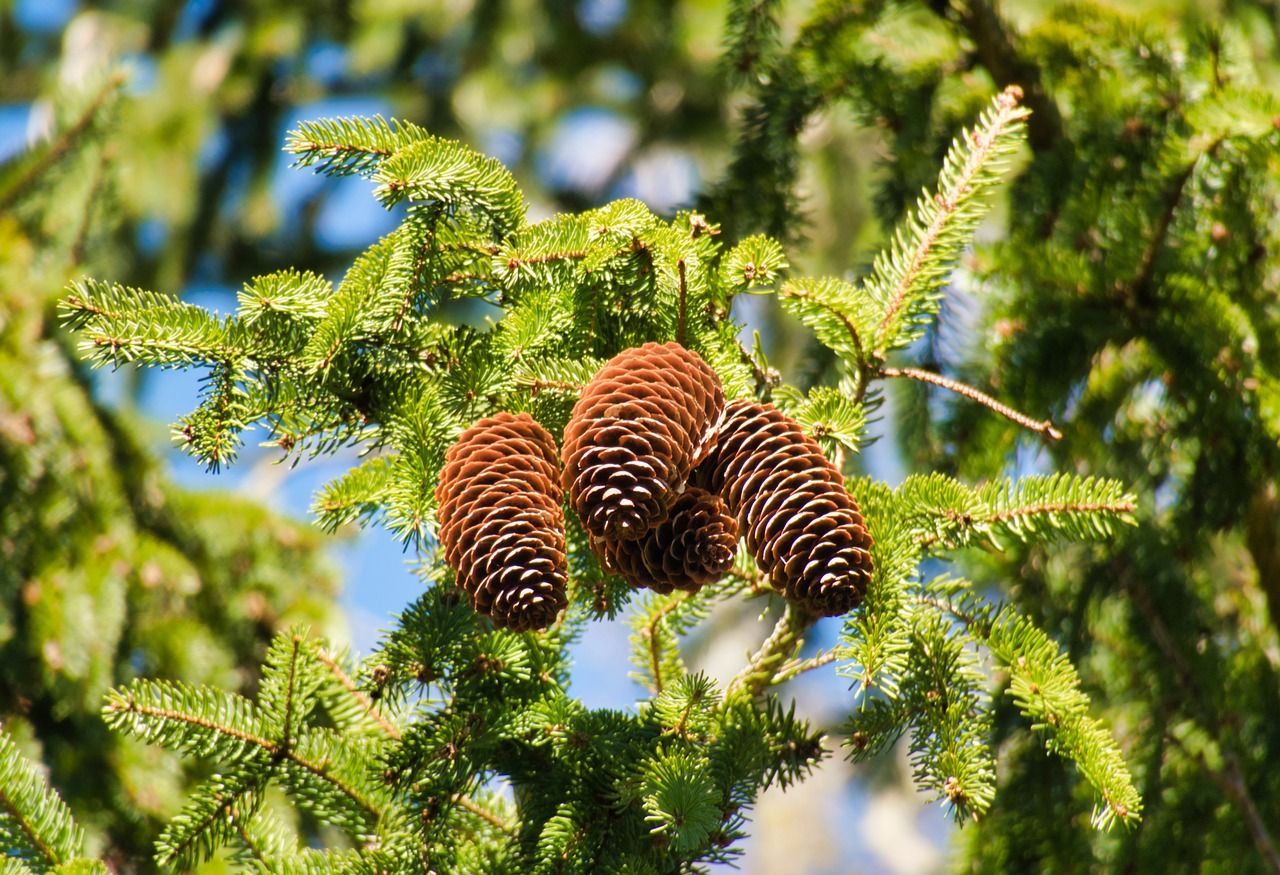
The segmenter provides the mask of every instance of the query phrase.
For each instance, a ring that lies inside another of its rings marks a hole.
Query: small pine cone
[[[771,405],[739,400],[728,404],[715,451],[699,468],[694,482],[721,495],[745,532],[747,546],[762,571],[769,574],[775,586],[789,599],[803,604],[810,612],[823,616],[838,616],[860,605],[872,576],[871,539],[857,504],[844,487],[843,477],[801,426]]]
[[[647,587],[665,595],[675,589],[695,592],[704,585],[723,576],[732,565],[737,550],[738,524],[720,497],[696,487],[689,487],[675,499],[665,520],[639,540],[625,541],[593,540],[592,544],[608,569],[623,576],[632,586]]]
[[[496,626],[521,631],[546,628],[566,605],[567,563],[565,553],[565,525],[559,481],[559,461],[553,437],[527,414],[502,413],[481,420],[464,432],[447,452],[437,491],[439,536],[447,564],[456,572],[458,586],[468,594],[476,611],[492,618]]]
[[[566,428],[562,450],[564,465],[563,484],[585,528],[594,538],[612,541],[638,539],[665,518],[669,507],[697,463],[708,452],[724,407],[723,391],[716,373],[696,354],[675,343],[650,343],[624,351],[607,363],[586,386]]]

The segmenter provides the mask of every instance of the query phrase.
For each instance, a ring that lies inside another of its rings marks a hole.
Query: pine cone
[[[492,618],[496,626],[521,631],[548,627],[566,605],[567,566],[558,455],[553,437],[527,414],[502,413],[481,420],[464,432],[447,452],[436,495],[438,503],[439,537],[448,564],[456,573],[458,586],[469,595],[476,611]]]
[[[745,532],[747,546],[757,563],[786,598],[802,603],[810,612],[823,616],[843,615],[861,603],[872,575],[871,539],[857,505],[844,487],[843,477],[801,426],[771,405],[739,400],[728,404],[715,451],[699,468],[694,483],[721,495]]]
[[[565,431],[562,455],[565,464],[563,484],[586,530],[595,538],[613,541],[638,539],[665,518],[669,507],[697,463],[707,453],[725,403],[717,374],[696,354],[674,343],[650,343],[625,351],[606,363],[585,388]]]
[[[609,570],[622,575],[632,586],[647,587],[664,594],[676,589],[694,592],[727,572],[732,565],[737,550],[738,524],[719,497],[696,487],[689,487],[674,500],[665,521],[649,531],[642,539],[626,541],[593,540],[592,545]]]

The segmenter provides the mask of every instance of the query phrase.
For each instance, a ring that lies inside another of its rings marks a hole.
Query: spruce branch
[[[1128,824],[1141,819],[1142,800],[1133,784],[1119,748],[1109,731],[1087,713],[1089,700],[1080,688],[1079,678],[1066,656],[1051,639],[1028,619],[1006,609],[985,630],[985,642],[993,655],[1010,676],[1009,695],[1043,738],[1048,749],[1072,759],[1103,800],[1104,806],[1095,816],[1095,825],[1104,828],[1116,820]]]
[[[103,713],[111,727],[130,732],[150,742],[171,746],[199,755],[214,754],[237,762],[260,754],[272,762],[291,764],[333,788],[376,821],[382,814],[381,808],[370,798],[330,769],[330,759],[308,759],[295,745],[287,745],[267,737],[254,729],[260,723],[257,717],[219,692],[175,683],[139,681],[125,691],[111,691]]]
[[[45,174],[69,153],[98,117],[111,98],[128,81],[125,72],[117,71],[109,76],[77,118],[61,132],[12,184],[0,193],[0,213],[6,212]]]
[[[380,115],[367,118],[345,118],[304,121],[288,135],[284,151],[296,156],[296,166],[311,167],[323,175],[340,175],[357,174],[368,177],[375,174],[383,161],[411,144],[433,137],[418,125],[394,119],[389,122]]]
[[[794,602],[788,601],[782,615],[767,638],[750,658],[746,666],[736,674],[727,687],[726,697],[744,689],[751,697],[759,697],[776,679],[786,660],[793,656],[801,645],[805,635],[818,618]]]
[[[960,381],[932,372],[910,367],[904,368],[883,367],[877,373],[881,376],[892,378],[907,378],[938,386],[975,401],[1011,421],[1029,430],[1042,435],[1053,441],[1061,440],[1062,434],[1053,424],[1051,420],[1038,421],[1000,402],[974,387]]]
[[[23,757],[9,735],[0,726],[0,843],[6,847],[7,852],[43,869],[67,863],[83,854],[84,833],[75,823],[69,810],[55,791],[50,788],[34,764]]]
[[[340,685],[359,706],[379,727],[388,737],[399,741],[401,735],[399,729],[383,715],[381,711],[375,704],[355,683],[338,662],[334,655],[325,646],[316,649],[316,657]]]
[[[939,290],[984,213],[983,197],[998,184],[1002,171],[1021,141],[1023,122],[1029,112],[1018,105],[1023,93],[1013,84],[995,98],[992,108],[984,114],[973,131],[961,135],[953,144],[944,161],[936,195],[924,195],[896,231],[889,250],[878,257],[864,288],[882,311],[871,339],[872,353],[882,361],[887,350],[905,345],[917,338],[925,320],[936,312]]]

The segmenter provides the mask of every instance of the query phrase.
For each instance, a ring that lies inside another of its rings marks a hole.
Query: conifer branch
[[[290,747],[273,741],[267,738],[187,712],[142,704],[130,695],[113,698],[106,707],[107,713],[127,713],[200,728],[237,740],[260,750],[273,759],[287,760],[330,785],[371,815],[375,821],[382,816],[382,811],[374,802],[325,768],[323,764],[309,760]]]
[[[6,791],[4,787],[0,787],[0,807],[5,817],[13,823],[23,835],[28,843],[46,860],[51,864],[56,866],[63,861],[53,847],[46,843],[40,833],[27,818],[23,810],[17,803]]]
[[[730,681],[726,693],[727,697],[744,688],[752,697],[758,697],[773,683],[785,660],[792,656],[803,641],[804,636],[816,621],[817,617],[808,613],[796,603],[788,601],[783,613],[768,637],[750,658],[748,664]]]
[[[127,77],[123,72],[117,71],[110,76],[81,113],[45,150],[8,189],[0,193],[0,213],[7,210],[33,185],[72,149],[81,135],[88,129],[114,92],[123,85]]]
[[[458,793],[453,796],[454,801],[462,808],[485,821],[512,839],[518,838],[518,832],[515,827],[505,821],[495,813],[480,805],[464,794]]]
[[[806,660],[793,660],[781,666],[770,684],[775,686],[786,682],[801,674],[824,666],[848,656],[848,651],[840,647],[834,647]]]
[[[975,401],[1011,421],[1029,430],[1055,441],[1062,439],[1062,434],[1053,424],[1051,420],[1038,421],[1006,405],[974,387],[959,381],[931,372],[915,368],[896,368],[886,367],[879,370],[879,375],[891,378],[904,377],[938,386]]]
[[[931,311],[940,284],[983,213],[977,197],[996,183],[999,169],[1018,142],[1015,135],[1028,112],[1018,105],[1023,93],[1017,85],[1010,85],[995,99],[994,106],[982,119],[976,129],[956,141],[945,159],[936,195],[925,195],[897,231],[890,250],[877,259],[874,270],[865,287],[883,309],[873,334],[875,356],[882,361],[887,350],[913,340],[917,320]]]
[[[368,716],[392,739],[399,740],[401,736],[399,729],[383,715],[373,702],[356,684],[337,662],[332,653],[325,648],[321,647],[316,649],[316,657],[329,671],[338,682],[359,705]]]

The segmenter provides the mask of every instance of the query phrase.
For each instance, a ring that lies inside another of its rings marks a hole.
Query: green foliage
[[[914,472],[896,493],[916,506],[906,526],[932,546],[1000,546],[1000,552],[969,550],[961,560],[979,593],[999,588],[1021,611],[1001,615],[990,650],[1011,695],[991,712],[995,738],[1004,754],[998,792],[987,814],[965,841],[966,872],[1280,870],[1274,825],[1280,818],[1274,762],[1280,739],[1265,716],[1276,701],[1273,653],[1280,604],[1276,483],[1279,469],[1276,289],[1276,35],[1266,4],[952,3],[864,4],[841,20],[822,4],[799,23],[796,40],[774,47],[771,64],[801,70],[760,112],[793,113],[795,92],[820,86],[802,122],[827,119],[840,104],[877,126],[887,158],[876,177],[877,212],[886,224],[907,215],[923,182],[922,162],[950,147],[965,108],[1014,83],[1026,93],[1028,158],[1020,159],[1002,220],[983,231],[942,302],[943,314],[971,320],[972,332],[926,331],[913,348],[934,372],[968,383],[1019,409],[1050,412],[1064,439],[1042,448],[977,404],[935,404],[937,389],[912,382],[894,395],[897,436]],[[1116,749],[1090,738],[1091,724],[1071,703],[1082,689],[1109,720],[1146,796],[1141,829],[1100,835],[1077,813],[1083,796],[1070,771],[1039,755],[1042,740],[1061,753],[1084,737],[1093,754],[1072,757],[1101,798],[1094,823],[1130,807],[1115,778]],[[841,313],[865,336],[876,315],[851,281],[792,280],[788,304],[847,367],[858,358],[852,333],[829,314]],[[861,681],[904,664],[909,623],[857,619],[869,668],[852,672]],[[1132,502],[1126,492],[1143,498],[1126,512],[1037,515],[1030,543],[1017,506]],[[1113,533],[1108,550],[1045,545],[1046,525],[1073,539]],[[752,206],[750,215],[797,214],[791,186]],[[872,700],[859,716],[877,731],[897,720],[893,704]],[[1069,653],[1080,678],[1053,667],[1059,649]],[[1026,649],[1025,664],[997,651],[1013,639]],[[756,142],[749,127],[740,135],[739,150]]]
[[[110,392],[78,359],[71,336],[57,328],[55,301],[69,279],[90,270],[114,273],[122,209],[121,116],[129,112],[120,77],[110,74],[53,96],[50,136],[0,168],[0,543],[0,721],[25,753],[40,763],[80,823],[85,839],[57,850],[64,871],[100,871],[101,864],[71,861],[90,847],[107,859],[137,859],[149,853],[155,834],[194,781],[182,760],[107,731],[98,713],[109,687],[146,673],[173,682],[245,690],[277,626],[292,621],[331,622],[335,580],[315,532],[239,497],[181,489],[166,477],[152,449],[153,437],[127,401],[107,403]],[[116,311],[125,333],[118,357],[188,366],[191,351],[235,343],[210,314],[163,296],[86,280],[87,305]],[[116,394],[127,399],[133,371],[116,374]],[[27,867],[51,872],[54,863],[31,857]],[[0,767],[20,768],[6,746]],[[11,773],[0,784],[18,788]]]
[[[73,821],[70,812],[57,794],[49,789],[33,764],[21,756],[8,734],[0,734],[0,837],[6,848],[6,855],[34,867],[36,871],[49,871],[83,853],[84,833]]]
[[[555,433],[563,428],[578,390],[600,361],[643,341],[678,339],[716,366],[732,398],[773,390],[761,352],[742,347],[730,307],[736,294],[769,291],[788,263],[779,243],[760,236],[724,248],[716,226],[694,212],[663,220],[634,200],[527,224],[521,194],[491,160],[407,125],[375,119],[316,123],[294,133],[290,148],[324,173],[363,173],[384,201],[409,201],[401,226],[358,257],[336,289],[311,273],[279,272],[247,284],[237,313],[219,321],[157,296],[91,280],[74,281],[62,309],[95,364],[202,365],[211,371],[204,401],[178,432],[179,442],[210,466],[227,463],[242,432],[259,427],[287,458],[352,442],[369,457],[315,499],[322,524],[381,521],[423,555],[427,588],[356,676],[299,631],[279,637],[267,653],[256,701],[215,688],[141,679],[111,694],[104,713],[112,726],[144,740],[215,761],[217,772],[194,794],[157,844],[159,863],[189,868],[225,844],[271,871],[328,869],[666,872],[730,859],[745,831],[745,811],[764,788],[800,781],[826,753],[823,743],[772,688],[831,659],[806,663],[797,653],[814,619],[789,606],[759,650],[725,688],[685,667],[679,647],[719,603],[746,595],[770,599],[768,584],[745,555],[723,580],[694,594],[647,595],[632,604],[634,662],[653,695],[633,712],[591,711],[569,695],[566,646],[592,618],[621,611],[632,594],[600,570],[578,525],[570,525],[571,605],[564,619],[545,633],[499,633],[471,611],[433,550],[434,487],[448,440],[476,419],[498,410],[531,410]],[[858,683],[862,711],[849,736],[855,757],[881,750],[906,731],[917,781],[966,819],[988,810],[995,792],[990,689],[976,655],[979,641],[918,578],[925,559],[971,543],[1104,536],[1133,512],[1133,500],[1115,483],[1068,476],[999,481],[977,488],[937,475],[892,489],[870,480],[851,481],[875,541],[876,574],[864,607],[849,617],[835,657]],[[861,445],[884,350],[908,343],[937,312],[937,289],[980,217],[979,200],[1018,143],[1022,112],[1008,91],[949,154],[937,199],[925,199],[864,286],[817,280],[835,296],[813,325],[846,358],[847,378],[837,388],[776,386],[776,395],[838,459]],[[1050,703],[1061,730],[1046,735],[1050,748],[1078,762],[1111,806],[1106,821],[1136,822],[1142,808],[1108,736],[1098,734],[1082,697],[1064,694]],[[1045,655],[1049,639],[1000,627],[985,641],[999,660],[1026,658],[1055,688],[1074,689],[1070,666]],[[302,836],[266,804],[268,785],[283,791],[291,808],[345,833],[330,851],[301,850]],[[512,788],[512,803],[497,801],[488,790],[498,780]],[[1050,712],[1027,700],[1024,711],[1039,722]]]

